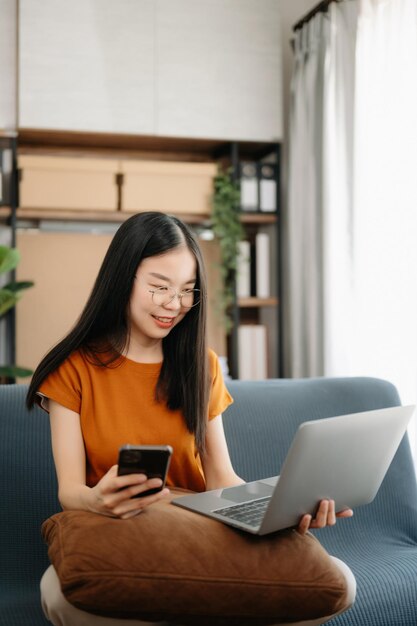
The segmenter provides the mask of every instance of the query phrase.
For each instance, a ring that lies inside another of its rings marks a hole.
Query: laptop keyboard
[[[212,512],[249,525],[255,527],[260,526],[266,510],[269,504],[270,497],[265,497],[263,498],[215,510]]]

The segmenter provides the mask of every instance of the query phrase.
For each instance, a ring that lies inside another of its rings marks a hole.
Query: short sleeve
[[[43,382],[38,390],[39,396],[48,398],[77,413],[81,413],[81,378],[77,363],[78,360],[76,355],[72,355],[62,363],[59,368],[50,374]],[[39,402],[42,407],[46,409],[47,405],[40,400]]]
[[[215,352],[209,349],[209,362],[211,378],[211,385],[208,416],[210,420],[224,412],[229,405],[233,403],[233,399],[229,393],[224,382],[223,376],[219,360]]]

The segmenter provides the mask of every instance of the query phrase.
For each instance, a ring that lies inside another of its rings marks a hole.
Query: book
[[[270,277],[270,238],[269,234],[260,232],[256,234],[255,240],[256,254],[256,296],[259,298],[267,298],[271,296]]]
[[[238,328],[238,371],[240,380],[252,380],[252,367],[253,359],[252,340],[251,325],[240,325]]]
[[[249,324],[241,324],[238,329],[238,358],[239,380],[263,380],[267,378],[267,333],[265,325]]]
[[[238,298],[245,298],[251,296],[251,273],[250,269],[251,261],[250,241],[243,240],[238,243],[239,251],[237,261],[237,271],[236,294]]]
[[[276,176],[277,172],[275,164],[260,164],[258,173],[259,181],[259,208],[261,212],[277,212],[277,189]]]
[[[240,168],[240,206],[242,211],[254,212],[258,211],[259,201],[257,167],[256,163],[248,162],[242,162]]]
[[[267,378],[267,333],[265,325],[254,325],[252,328],[253,356],[253,379],[258,380],[263,380]]]

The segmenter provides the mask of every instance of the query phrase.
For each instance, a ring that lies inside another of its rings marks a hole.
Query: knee
[[[356,596],[356,580],[353,573],[349,567],[344,562],[337,558],[332,556],[331,557],[335,564],[342,573],[346,581],[346,595],[344,611],[351,607],[354,604]]]
[[[51,565],[45,572],[40,582],[41,602],[43,610],[48,620],[52,622],[56,626],[61,626],[63,622],[60,617],[65,610],[68,603],[61,590],[60,583],[55,568]]]

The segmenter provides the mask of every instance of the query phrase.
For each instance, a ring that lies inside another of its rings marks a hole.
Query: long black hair
[[[37,399],[36,393],[43,381],[65,361],[73,351],[83,349],[95,364],[105,367],[115,366],[128,345],[130,334],[128,307],[137,269],[143,259],[163,254],[171,250],[185,245],[195,257],[197,266],[196,288],[200,290],[200,300],[162,341],[163,361],[156,388],[156,398],[167,403],[169,409],[182,411],[188,430],[194,434],[198,449],[203,452],[207,418],[209,387],[209,379],[206,344],[206,311],[207,289],[204,261],[196,239],[187,225],[175,217],[157,212],[146,212],[133,215],[120,226],[111,243],[101,266],[90,296],[80,317],[68,335],[49,351],[37,367],[30,384],[26,400],[27,405],[30,409]]]

